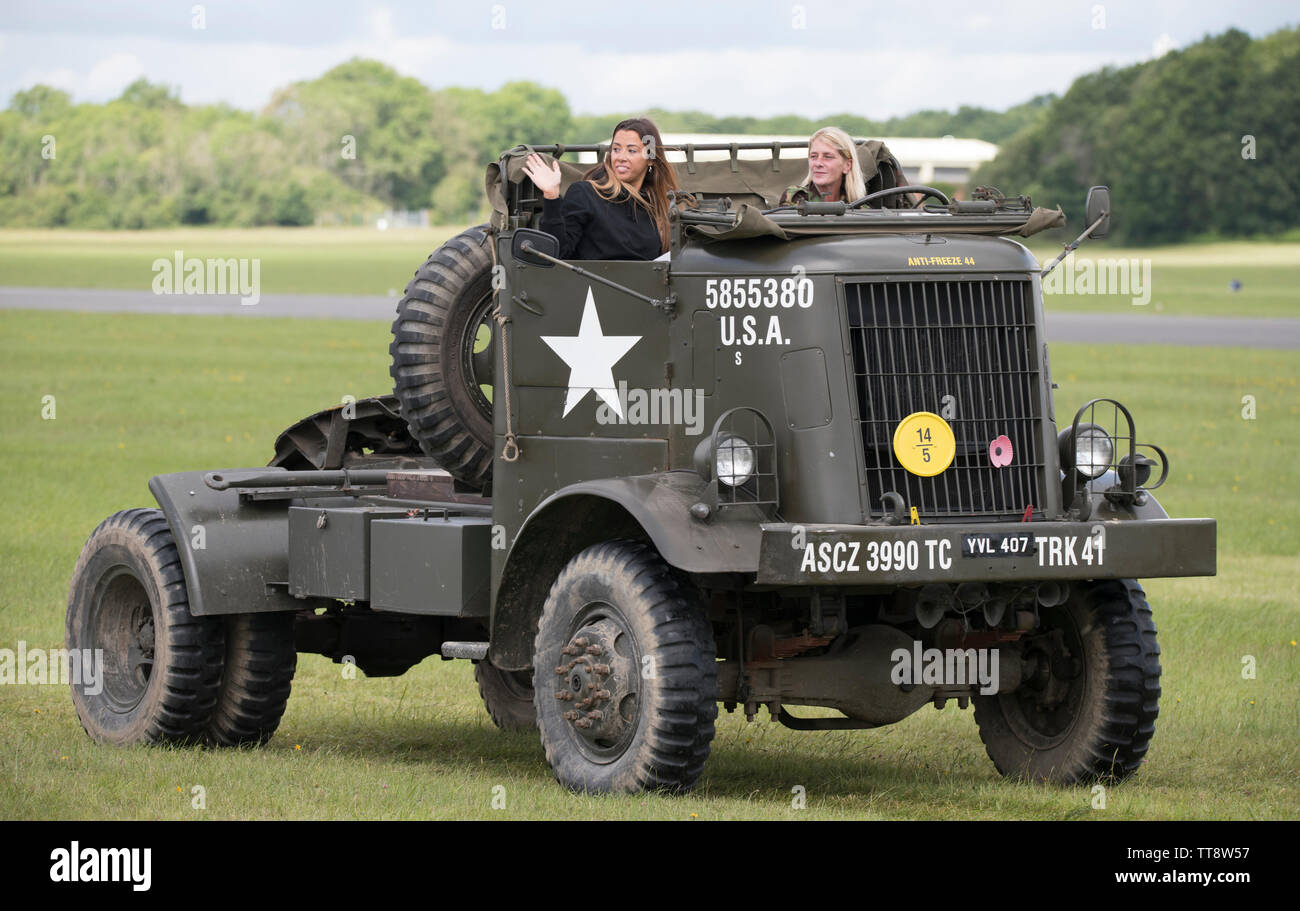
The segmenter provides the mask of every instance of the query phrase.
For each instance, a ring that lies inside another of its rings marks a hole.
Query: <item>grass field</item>
[[[140,232],[83,232],[56,230],[0,230],[0,285],[17,286],[149,289],[153,277],[152,264],[156,258],[172,259],[176,250],[197,258],[259,258],[262,293],[322,293],[390,296],[403,288],[420,262],[458,228],[379,230],[367,229],[186,229]],[[1078,252],[1077,270],[1084,259],[1138,259],[1137,276],[1142,276],[1141,260],[1150,259],[1150,296],[1145,305],[1133,305],[1135,294],[1048,294],[1047,306],[1057,311],[1300,318],[1295,289],[1300,272],[1300,243],[1233,242],[1136,249],[1112,248],[1101,242],[1084,245]],[[1060,248],[1033,238],[1031,249],[1045,264]],[[1228,289],[1234,279],[1242,284],[1237,292]]]
[[[186,229],[155,231],[91,232],[48,230],[0,230],[0,286],[150,289],[154,274],[152,264],[156,258],[171,259],[177,249],[187,258],[260,258],[261,293],[318,293],[386,296],[403,288],[421,262],[458,229],[448,228],[378,230],[357,228],[319,229]]]
[[[1128,274],[1150,284],[1143,296],[1131,288],[1129,293],[1065,293],[1071,282],[1063,281],[1060,292],[1045,284],[1045,303],[1049,310],[1157,315],[1300,318],[1300,300],[1295,292],[1300,273],[1300,243],[1225,242],[1148,248],[1117,248],[1101,242],[1082,245],[1073,256],[1058,266],[1064,280],[1066,270],[1073,264],[1075,271],[1073,287],[1077,288],[1085,261],[1092,261],[1093,269],[1102,270],[1106,260],[1128,261]],[[1062,248],[1029,244],[1044,266],[1056,257]],[[1240,284],[1239,291],[1229,288],[1233,280]]]
[[[400,679],[344,679],[339,667],[318,656],[302,655],[285,719],[268,748],[242,751],[97,747],[81,731],[66,687],[0,685],[0,818],[532,818],[631,819],[1300,818],[1299,501],[1300,393],[1294,352],[1060,345],[1051,350],[1059,414],[1097,394],[1111,394],[1133,407],[1141,437],[1166,446],[1175,470],[1160,499],[1174,516],[1215,516],[1219,522],[1219,576],[1207,579],[1150,581],[1147,587],[1161,635],[1164,697],[1149,760],[1132,781],[1110,789],[1105,810],[1092,809],[1091,791],[1004,782],[985,756],[970,711],[925,709],[895,726],[864,732],[801,733],[724,714],[700,787],[690,796],[577,797],[555,786],[535,736],[498,733],[480,706],[468,663],[429,659]],[[359,397],[389,390],[384,323],[2,311],[0,315],[0,512],[0,647],[61,647],[69,576],[84,539],[101,519],[117,509],[153,504],[145,486],[151,474],[266,463],[276,434],[294,420],[350,394]],[[1255,395],[1256,419],[1243,420],[1241,398]],[[1240,676],[1246,654],[1257,660],[1256,680]],[[806,788],[807,809],[791,808],[795,786]],[[206,810],[191,807],[194,786],[205,788]],[[54,395],[55,419],[40,416],[46,395]],[[493,794],[505,796],[505,809],[492,809]]]

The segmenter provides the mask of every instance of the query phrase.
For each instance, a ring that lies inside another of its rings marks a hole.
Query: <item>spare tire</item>
[[[390,373],[403,418],[421,449],[458,480],[479,490],[488,485],[492,473],[493,429],[491,395],[494,340],[491,238],[484,224],[465,231],[447,241],[422,264],[406,288],[392,330]]]

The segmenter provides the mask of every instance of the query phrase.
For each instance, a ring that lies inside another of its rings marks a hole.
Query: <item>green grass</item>
[[[1240,241],[1143,248],[1119,248],[1100,243],[1086,243],[1074,253],[1076,289],[1082,262],[1111,259],[1140,262],[1129,274],[1149,279],[1149,295],[1050,292],[1045,285],[1045,306],[1050,311],[1193,316],[1300,318],[1300,301],[1294,292],[1300,275],[1300,243],[1269,243]],[[1029,245],[1045,267],[1062,249],[1033,242]],[[1240,289],[1234,292],[1228,287],[1233,280],[1240,282]],[[1150,260],[1149,272],[1144,272],[1141,262]],[[1056,268],[1067,270],[1069,259]],[[1143,299],[1147,302],[1134,304],[1135,298]],[[1066,281],[1061,289],[1072,286]]]
[[[1141,438],[1165,445],[1176,470],[1159,498],[1175,516],[1211,515],[1219,519],[1220,575],[1211,579],[1151,580],[1147,585],[1161,636],[1164,696],[1149,759],[1132,781],[1109,789],[1106,810],[1093,810],[1090,790],[1017,784],[1000,779],[985,755],[970,711],[925,709],[899,724],[871,732],[800,733],[724,714],[699,790],[688,796],[576,797],[555,786],[535,736],[498,733],[481,707],[468,663],[427,660],[400,679],[344,679],[339,667],[318,656],[302,655],[288,710],[276,737],[262,750],[226,751],[95,746],[81,730],[65,687],[0,685],[0,818],[542,818],[617,819],[1300,818],[1300,616],[1296,569],[1300,542],[1298,357],[1294,352],[1058,345],[1052,351],[1059,417],[1092,396],[1109,393],[1133,408]],[[81,545],[96,523],[114,510],[152,503],[145,484],[153,473],[266,463],[276,434],[295,419],[342,398],[387,392],[387,327],[381,323],[0,311],[0,511],[0,647],[60,647],[68,581]],[[1240,678],[1242,655],[1256,657],[1257,679]],[[56,396],[56,419],[41,420],[42,395]],[[1257,419],[1242,420],[1240,399],[1256,396]],[[793,787],[806,788],[807,809],[791,809]],[[190,806],[195,784],[206,789],[206,810]],[[496,786],[504,787],[505,809],[491,808]]]
[[[161,231],[100,232],[0,229],[0,285],[14,286],[149,289],[154,275],[152,264],[156,258],[172,259],[176,250],[194,258],[260,258],[262,293],[321,293],[387,296],[403,288],[420,262],[461,227],[390,230],[355,228],[178,229]],[[1300,305],[1294,292],[1300,273],[1300,242],[1262,242],[1238,241],[1133,249],[1111,248],[1104,242],[1084,244],[1076,258],[1151,259],[1151,295],[1148,304],[1135,307],[1132,294],[1048,294],[1048,310],[1163,315],[1300,317]],[[1029,246],[1044,264],[1061,249],[1036,238]],[[1228,290],[1233,279],[1242,282],[1238,292]]]
[[[387,296],[404,288],[419,264],[459,228],[445,227],[425,229],[395,229],[384,232],[361,228],[317,229],[191,229],[109,232],[0,229],[0,286],[106,288],[150,290],[154,275],[152,264],[158,258],[172,260],[177,249],[187,258],[258,258],[262,293],[308,293]]]

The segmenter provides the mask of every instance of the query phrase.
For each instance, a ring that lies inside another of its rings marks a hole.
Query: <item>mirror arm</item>
[[[567,269],[585,278],[605,285],[662,310],[671,315],[675,309],[676,297],[670,293],[666,298],[658,299],[645,295],[618,283],[536,249],[530,242],[524,241],[520,248],[523,252]]]
[[[1082,241],[1089,238],[1091,234],[1110,214],[1109,210],[1102,212],[1100,216],[1071,243],[1064,245],[1063,251],[1040,274],[1040,279],[1045,277],[1070,253],[1079,247]]]

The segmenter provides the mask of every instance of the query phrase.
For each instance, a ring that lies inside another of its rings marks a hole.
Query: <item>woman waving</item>
[[[534,152],[524,164],[524,171],[543,194],[541,229],[559,238],[561,258],[585,260],[652,260],[668,249],[668,193],[679,188],[673,168],[658,155],[664,147],[657,127],[648,118],[631,118],[616,125],[605,159],[584,174],[583,179],[571,185],[561,200],[559,190],[562,177],[557,163],[548,163]]]

